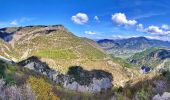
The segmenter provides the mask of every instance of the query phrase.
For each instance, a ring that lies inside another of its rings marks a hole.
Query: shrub
[[[141,89],[141,90],[137,92],[137,97],[138,95],[139,100],[148,100],[149,97],[147,91],[146,92],[144,88]]]
[[[52,90],[52,86],[43,79],[41,78],[39,79],[32,76],[30,76],[27,81],[28,85],[29,83],[30,85],[31,86],[33,91],[35,94],[37,99],[40,100],[59,100],[59,98],[54,94]]]
[[[16,72],[16,68],[14,66],[7,64],[2,61],[0,61],[0,78],[4,78],[4,79],[6,82],[6,84],[15,84],[16,83],[13,77]]]

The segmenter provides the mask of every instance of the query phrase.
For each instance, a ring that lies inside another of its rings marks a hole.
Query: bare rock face
[[[31,70],[33,70],[42,74],[43,74],[48,77],[52,79],[56,77],[54,76],[56,76],[60,73],[59,72],[51,69],[49,67],[45,62],[41,62],[37,57],[33,56],[29,58],[18,63],[19,66],[22,66]]]
[[[88,85],[89,86],[85,85],[81,85],[77,82],[74,81],[74,82],[70,84],[67,84],[63,87],[70,89],[71,90],[75,90],[81,92],[89,92],[93,93],[100,92],[103,88],[105,90],[111,87],[112,85],[111,80],[110,82],[109,78],[107,78],[97,79],[93,78],[93,82]]]
[[[73,66],[71,67],[70,67],[68,72],[67,75],[69,76],[69,80],[65,85],[64,83],[64,87],[69,88],[67,89],[75,90],[81,92],[89,92],[94,93],[99,92],[103,90],[105,90],[111,87],[112,85],[112,76],[111,74],[101,70],[95,70],[89,71],[85,70],[79,66]]]
[[[31,57],[18,63],[19,65],[29,69],[40,73],[48,77],[53,80],[56,84],[59,84],[68,89],[80,92],[85,92],[96,93],[106,89],[111,88],[112,84],[112,79],[113,79],[111,74],[107,72],[100,70],[95,70],[89,71],[85,70],[79,66],[74,66],[70,67],[70,68],[67,74],[65,75],[64,75],[59,72],[55,70],[50,69],[50,68],[46,63],[42,62],[36,57],[32,56],[34,57]]]
[[[164,92],[163,95],[158,94],[154,96],[152,100],[170,100],[170,93],[168,92]]]
[[[166,88],[168,88],[168,83],[167,82],[162,80],[157,80],[159,81],[153,81],[153,83],[155,86],[153,89],[154,92],[157,93],[162,94],[165,90],[166,92]]]
[[[53,31],[61,30],[64,31],[69,31],[62,25],[48,25],[50,26],[42,25],[35,25],[37,26],[32,26],[18,27],[14,27],[4,28],[0,29],[0,38],[1,38],[8,42],[12,40],[13,37],[20,38],[24,36],[30,34],[28,35],[33,34],[40,33],[44,33],[44,32],[48,34],[49,33]],[[19,40],[18,38],[17,40]]]

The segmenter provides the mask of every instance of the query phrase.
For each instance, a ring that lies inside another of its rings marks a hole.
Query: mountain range
[[[97,43],[109,54],[116,54],[114,55],[122,58],[127,58],[138,52],[140,52],[149,48],[154,47],[165,47],[170,48],[170,43],[169,41],[165,41],[153,39],[149,39],[145,37],[135,37],[131,38],[125,39],[120,39],[116,40],[108,39],[98,40]]]

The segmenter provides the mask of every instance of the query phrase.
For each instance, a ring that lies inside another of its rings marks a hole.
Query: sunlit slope
[[[113,74],[114,80],[114,84],[118,84],[119,85],[127,81],[131,78],[131,71],[127,70],[126,70],[117,62],[115,62],[107,55],[105,53],[95,42],[89,39],[78,37],[73,34],[67,30],[64,26],[60,25],[46,26],[38,26],[17,27],[15,28],[5,28],[0,30],[0,32],[4,34],[8,37],[12,37],[6,42],[10,47],[10,51],[12,51],[13,52],[9,53],[9,58],[12,58],[16,60],[20,61],[27,58],[31,56],[38,56],[41,60],[45,62],[52,68],[62,72],[63,73],[67,72],[68,68],[71,66],[78,65],[88,70],[97,69],[105,70]],[[3,37],[4,41],[7,37]]]

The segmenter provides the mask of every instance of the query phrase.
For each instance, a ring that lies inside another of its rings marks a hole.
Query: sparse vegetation
[[[15,84],[14,73],[15,75],[16,69],[14,66],[4,63],[6,62],[0,61],[0,77],[4,79],[5,80],[7,84]]]
[[[40,57],[44,57],[54,59],[76,59],[77,58],[76,55],[77,54],[75,54],[70,50],[59,50],[55,49],[57,50],[41,50],[34,54]]]
[[[39,79],[32,76],[30,76],[27,81],[28,85],[29,83],[31,87],[32,87],[33,91],[36,95],[37,100],[59,100],[59,98],[53,93],[52,89],[52,85],[48,84],[50,83],[45,82],[45,80],[41,78]]]
[[[117,57],[116,57],[113,55],[111,55],[112,58],[114,62],[115,62],[121,65],[122,67],[129,68],[133,67],[135,65],[130,64],[127,60]]]

